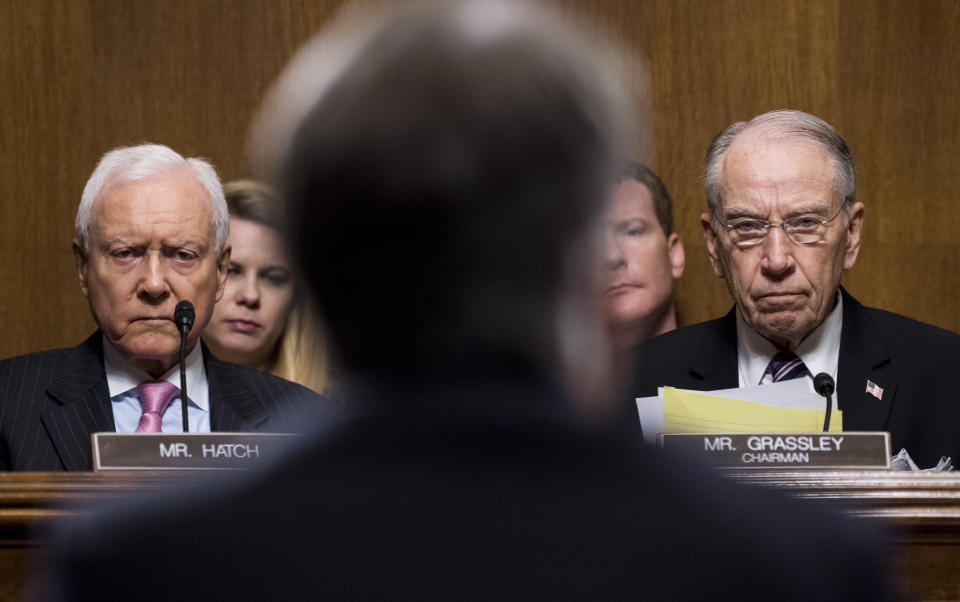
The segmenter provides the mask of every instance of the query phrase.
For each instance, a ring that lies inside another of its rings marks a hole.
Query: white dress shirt
[[[142,411],[139,399],[132,394],[132,390],[140,384],[154,379],[144,371],[128,362],[104,337],[104,363],[116,430],[119,433],[133,433],[138,426]],[[188,399],[188,426],[190,432],[210,432],[209,391],[201,346],[199,341],[185,359]],[[182,433],[182,421],[181,398],[179,392],[170,403],[162,418],[162,433]],[[160,380],[165,380],[180,388],[180,372],[178,363],[165,373]]]
[[[836,383],[842,325],[842,296],[837,291],[835,306],[826,319],[793,350],[807,368],[808,373],[805,377],[813,393],[813,376],[821,372],[829,374]],[[738,352],[739,386],[744,387],[772,383],[772,375],[769,370],[769,364],[773,357],[780,349],[746,324],[737,310],[736,320]]]

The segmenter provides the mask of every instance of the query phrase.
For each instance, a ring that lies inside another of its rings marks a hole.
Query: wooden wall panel
[[[960,2],[927,0],[919,2],[865,2],[857,12],[844,12],[840,18],[844,36],[838,82],[840,104],[838,118],[858,161],[858,196],[867,206],[865,239],[860,261],[847,280],[852,291],[878,306],[960,331],[960,170],[956,169],[960,152]]]
[[[622,37],[636,61],[648,63],[654,152],[647,159],[662,176],[675,198],[677,227],[687,246],[688,270],[677,291],[681,320],[690,323],[719,315],[731,305],[724,285],[710,273],[697,220],[704,207],[701,180],[702,158],[709,139],[727,124],[775,108],[799,108],[828,119],[847,137],[858,164],[858,195],[867,205],[866,235],[860,261],[847,278],[849,289],[863,301],[959,331],[960,213],[954,198],[960,188],[960,172],[953,167],[960,148],[960,4],[952,1],[794,0],[566,0]],[[0,4],[0,223],[0,316],[0,358],[41,348],[76,344],[93,326],[76,283],[70,247],[72,220],[83,184],[101,153],[115,146],[150,140],[169,144],[180,152],[210,157],[225,180],[246,175],[242,141],[250,118],[263,92],[296,47],[330,17],[339,0],[9,0]]]
[[[78,183],[82,186],[82,173],[92,154],[92,129],[80,105],[88,87],[84,81],[92,56],[89,32],[90,6],[79,2],[57,6],[49,2],[24,0],[0,4],[0,91],[0,219],[0,271],[4,284],[0,297],[0,315],[4,316],[0,341],[0,357],[27,351],[39,346],[59,344],[58,335],[76,341],[79,329],[88,331],[90,321],[80,300],[69,249],[71,214],[70,190],[79,199]]]

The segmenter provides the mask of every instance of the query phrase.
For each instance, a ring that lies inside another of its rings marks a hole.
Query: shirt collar
[[[109,394],[112,399],[134,388],[143,382],[154,380],[150,375],[124,358],[104,336],[103,340],[104,362]],[[188,395],[190,403],[209,412],[209,397],[208,382],[206,376],[201,343],[199,341],[187,355],[185,359]],[[179,364],[175,364],[161,378],[180,388]]]
[[[842,304],[842,296],[837,290],[835,306],[825,320],[809,335],[800,344],[794,352],[800,357],[812,376],[822,372],[829,374],[836,380],[843,315]],[[738,359],[740,386],[754,386],[760,384],[767,370],[770,361],[779,349],[745,323],[739,312],[735,311],[738,347]]]

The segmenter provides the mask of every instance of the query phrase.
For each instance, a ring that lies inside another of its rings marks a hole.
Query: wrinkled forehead
[[[837,170],[830,154],[819,142],[797,135],[787,135],[774,132],[747,130],[733,142],[724,155],[720,182],[723,189],[724,207],[732,203],[764,199],[781,201],[797,197],[810,202],[818,201],[830,204],[837,202],[835,186]]]
[[[205,237],[214,235],[213,211],[205,187],[187,170],[178,169],[140,179],[123,181],[108,180],[92,204],[90,219],[90,229],[97,232],[118,227],[146,230],[155,225],[165,225],[182,228],[185,234]]]

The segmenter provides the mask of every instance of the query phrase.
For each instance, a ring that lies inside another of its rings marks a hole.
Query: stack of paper
[[[659,433],[689,433],[816,432],[822,430],[825,412],[825,399],[814,392],[805,378],[766,385],[706,392],[690,391],[669,387],[661,388],[657,397],[640,398],[636,400],[644,437],[647,442],[654,443]],[[842,413],[835,409],[831,414],[830,432],[842,432]]]

